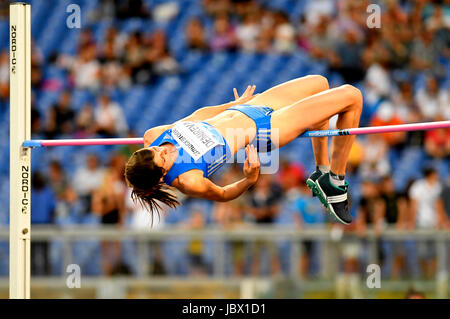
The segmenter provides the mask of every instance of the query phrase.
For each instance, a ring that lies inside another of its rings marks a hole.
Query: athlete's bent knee
[[[328,80],[327,78],[321,75],[309,75],[308,77],[316,83],[319,88],[320,86],[320,91],[328,90],[329,89],[329,85]]]
[[[347,93],[348,98],[356,108],[362,108],[362,101],[363,99],[361,91],[357,88],[351,85],[347,84],[344,85],[340,87],[345,91],[346,95]]]

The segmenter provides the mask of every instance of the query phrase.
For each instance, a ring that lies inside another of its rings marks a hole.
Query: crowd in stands
[[[382,7],[381,28],[367,28],[367,9],[369,1],[344,1],[322,0],[306,1],[304,13],[297,19],[292,19],[288,12],[271,8],[267,1],[245,0],[203,0],[204,14],[190,18],[185,27],[185,49],[211,54],[222,52],[240,52],[287,55],[302,51],[327,66],[327,72],[337,74],[343,81],[360,87],[364,95],[364,110],[361,124],[374,126],[445,120],[450,120],[449,62],[450,58],[450,1],[377,1]],[[153,221],[155,229],[174,222],[193,229],[218,226],[227,229],[263,225],[288,225],[299,230],[314,226],[334,228],[357,237],[344,243],[342,272],[361,272],[366,242],[360,240],[370,227],[380,232],[387,227],[406,230],[421,229],[450,229],[450,172],[433,168],[435,163],[441,163],[441,167],[450,166],[450,129],[440,129],[426,132],[396,133],[358,137],[350,155],[348,175],[358,193],[351,198],[355,222],[346,228],[338,225],[311,194],[304,182],[309,173],[304,163],[283,159],[279,172],[273,175],[262,175],[256,185],[245,195],[231,202],[210,204],[210,211],[193,204],[181,222],[173,211],[163,213]],[[91,29],[85,27],[80,33],[76,56],[55,52],[45,61],[37,45],[33,44],[32,83],[34,92],[53,86],[60,90],[59,100],[44,113],[33,107],[32,130],[34,135],[50,138],[72,137],[76,138],[134,136],[132,123],[126,123],[123,107],[115,101],[111,92],[127,89],[137,84],[152,85],[157,78],[185,73],[168,44],[167,33],[163,30],[122,32],[119,27],[111,26],[102,42],[96,42]],[[123,178],[124,164],[135,147],[124,147],[111,154],[107,163],[94,153],[90,154],[69,180],[60,162],[53,161],[46,172],[36,171],[33,175],[32,223],[39,224],[81,223],[88,218],[97,218],[99,223],[148,229],[152,221],[149,214],[130,200],[130,193]],[[384,241],[378,243],[384,276],[432,276],[436,268],[436,251],[431,242],[416,242],[412,239],[406,242]],[[251,244],[236,241],[229,244],[233,275],[270,273],[275,274],[283,271],[283,257],[275,244],[257,241]],[[153,10],[141,1],[113,1],[101,0],[99,11],[92,15],[94,20],[140,18],[150,20]],[[396,187],[393,177],[403,157],[410,149],[422,149],[428,165],[403,187]],[[316,241],[303,242],[304,251],[299,270],[306,276],[319,276],[321,255],[327,247]],[[204,258],[206,242],[199,237],[186,245],[190,274],[200,275],[211,272],[211,265]],[[118,242],[102,244],[102,251],[106,256],[102,271],[107,274],[123,270]],[[97,95],[96,104],[86,103],[79,111],[73,108],[71,102],[73,89],[88,89]],[[8,77],[8,56],[6,51],[0,54],[0,99],[6,100],[9,94]],[[67,72],[67,84],[46,81],[43,70],[51,64]],[[228,184],[241,176],[241,166],[233,165],[216,178],[218,183]],[[177,273],[159,263],[162,248],[157,246],[154,273]],[[50,273],[48,263],[35,266],[34,271],[44,274]],[[42,244],[35,244],[34,255],[49,249]],[[188,204],[192,199],[181,198]]]

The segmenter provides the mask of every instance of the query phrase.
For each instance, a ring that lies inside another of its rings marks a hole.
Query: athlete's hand
[[[253,86],[249,85],[243,94],[239,97],[238,93],[236,89],[237,88],[233,88],[234,98],[235,96],[235,102],[238,104],[243,104],[248,101],[255,97],[257,95],[253,95],[254,92],[256,88],[256,87],[254,84]]]
[[[258,157],[256,148],[252,145],[247,145],[245,149],[246,153],[246,159],[244,165],[243,171],[246,178],[248,179],[250,183],[254,184],[258,180],[260,168],[260,162]]]

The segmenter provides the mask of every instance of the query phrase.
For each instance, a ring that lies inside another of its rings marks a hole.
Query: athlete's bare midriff
[[[256,126],[253,120],[241,112],[236,110],[227,110],[211,118],[204,120],[209,124],[215,127],[225,139],[228,144],[231,153],[235,154],[239,149],[243,148],[255,138],[256,132]]]

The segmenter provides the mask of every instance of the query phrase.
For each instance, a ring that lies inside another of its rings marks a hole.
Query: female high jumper
[[[342,129],[358,127],[363,103],[361,92],[350,84],[330,89],[326,78],[318,75],[310,75],[286,82],[271,88],[259,94],[253,95],[255,87],[250,85],[240,98],[234,88],[235,101],[221,105],[201,108],[184,118],[172,124],[159,126],[147,130],[144,136],[144,148],[138,150],[129,158],[125,171],[125,177],[128,184],[132,189],[132,198],[140,202],[151,211],[159,207],[160,202],[175,208],[179,203],[170,186],[189,196],[198,197],[216,201],[230,201],[241,195],[258,180],[260,168],[258,152],[269,151],[275,147],[281,148],[308,130],[327,130],[329,126],[329,119],[338,113],[337,128]],[[337,136],[332,139],[331,160],[328,154],[328,137],[312,137],[312,143],[316,166],[316,170],[310,175],[306,182],[312,191],[340,223],[349,224],[352,220],[349,210],[347,196],[348,184],[345,180],[345,168],[355,136]],[[222,166],[224,162],[245,147],[246,157],[243,169],[245,177],[229,185],[219,187],[208,178]]]

